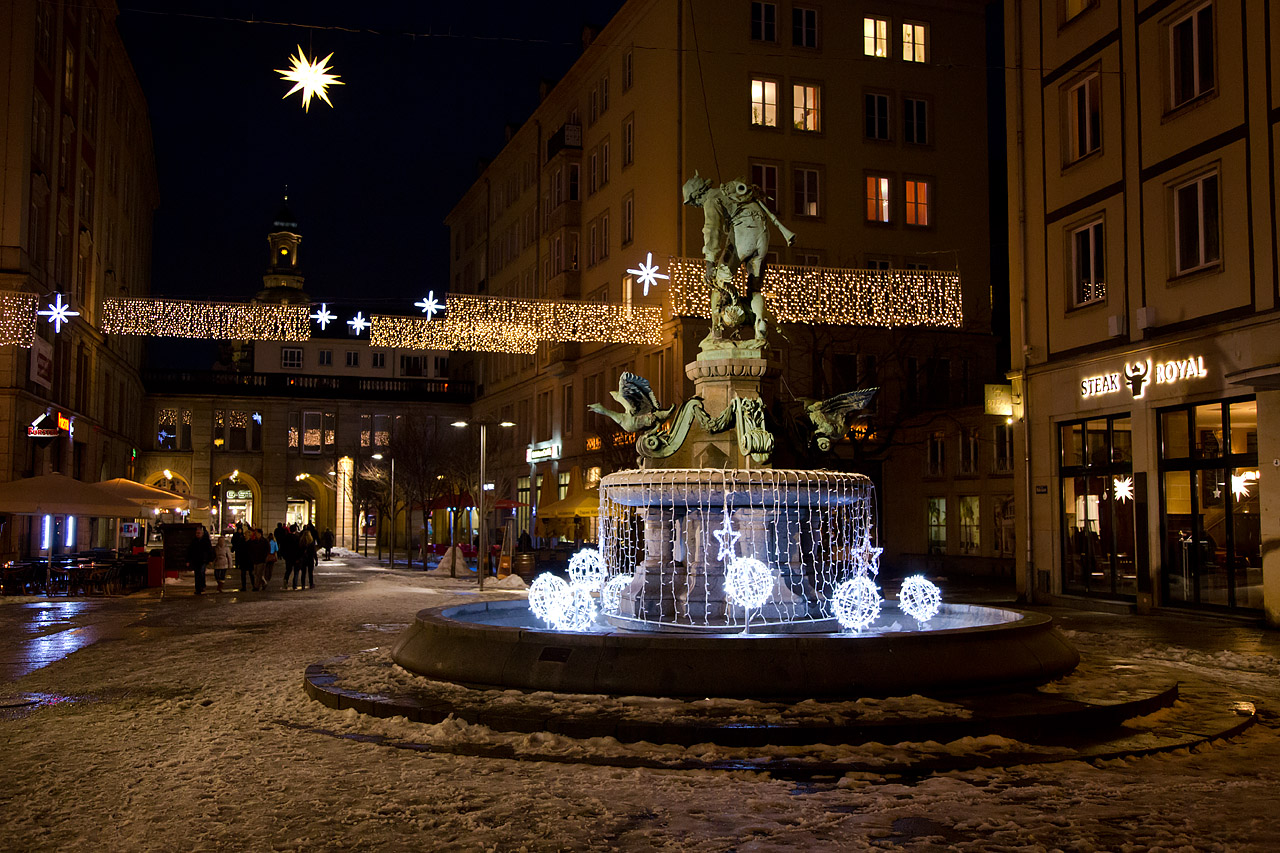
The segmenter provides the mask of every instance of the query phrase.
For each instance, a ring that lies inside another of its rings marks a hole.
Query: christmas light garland
[[[963,318],[960,279],[958,272],[943,271],[847,269],[774,264],[765,270],[764,293],[770,311],[782,323],[796,323],[891,327],[912,325],[946,327],[961,327]],[[702,259],[670,258],[672,314],[679,316],[709,317],[709,293],[705,281],[705,263]],[[745,292],[747,271],[743,266],[733,281],[739,293]]]
[[[26,292],[7,291],[0,293],[0,344],[31,347],[35,335],[37,296]]]
[[[299,342],[310,339],[309,317],[310,307],[306,305],[264,305],[237,303],[132,298],[104,300],[100,328],[106,334],[224,340],[269,340]]]

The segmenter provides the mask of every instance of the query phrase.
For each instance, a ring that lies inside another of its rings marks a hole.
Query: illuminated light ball
[[[761,607],[767,601],[774,586],[774,576],[772,570],[760,560],[748,557],[737,557],[730,562],[725,578],[725,593],[731,602],[749,610]]]
[[[601,610],[607,614],[616,614],[620,612],[622,592],[633,582],[634,575],[629,574],[618,574],[608,579],[604,584],[601,594]]]
[[[585,549],[576,553],[570,558],[568,569],[570,583],[576,586],[581,585],[592,591],[599,590],[607,577],[607,570],[604,558],[601,552],[596,549]]]
[[[536,577],[530,586],[529,593],[529,603],[530,609],[538,619],[553,627],[558,626],[562,620],[562,615],[570,596],[570,588],[568,583],[554,574],[544,572]]]
[[[899,595],[899,608],[906,614],[922,623],[927,623],[939,610],[942,602],[939,588],[922,576],[917,575],[908,578],[903,582]]]
[[[559,613],[559,623],[555,626],[561,630],[574,631],[582,631],[594,625],[597,613],[596,603],[592,593],[592,589],[584,585],[575,584],[569,587]]]
[[[869,577],[861,576],[843,582],[836,587],[832,599],[837,620],[845,630],[860,631],[871,624],[879,617],[882,600],[875,584]]]

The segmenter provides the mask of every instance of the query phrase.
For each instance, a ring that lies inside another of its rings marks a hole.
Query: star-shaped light
[[[1239,476],[1231,475],[1232,491],[1236,499],[1241,500],[1246,499],[1250,497],[1249,490],[1253,481],[1257,479],[1257,474],[1253,472],[1246,472]]]
[[[428,294],[423,300],[414,303],[415,307],[419,307],[423,313],[427,314],[428,319],[433,319],[435,314],[443,310],[442,304],[434,298],[434,292],[430,290]]]
[[[37,311],[38,316],[46,316],[55,326],[55,333],[60,332],[62,323],[69,323],[72,316],[79,316],[79,312],[70,310],[69,303],[63,305],[61,293],[56,293],[55,302],[48,304],[48,310]]]
[[[359,335],[364,331],[371,326],[371,322],[363,316],[363,312],[359,312],[351,319],[346,322],[352,328],[353,334]]]
[[[1116,499],[1122,501],[1128,501],[1133,500],[1134,494],[1134,489],[1132,477],[1115,477],[1113,480],[1113,494]]]
[[[262,423],[262,416],[260,412],[254,412],[251,417],[256,424],[261,425]]]
[[[169,439],[175,436],[163,429],[159,431],[158,436],[159,442],[162,443]]]
[[[734,549],[737,541],[741,538],[741,534],[732,529],[730,514],[726,511],[721,529],[713,532],[713,535],[719,543],[719,550],[716,558],[722,561],[736,556]]]
[[[326,329],[328,324],[334,320],[337,316],[328,311],[327,307],[327,303],[322,303],[319,311],[309,315],[310,319],[316,321],[322,330]]]
[[[332,104],[325,90],[328,85],[344,85],[327,65],[333,53],[320,60],[308,60],[298,45],[297,55],[290,57],[291,69],[275,69],[284,80],[296,84],[282,97],[287,98],[295,92],[302,91],[302,101],[305,111],[309,112],[309,103],[314,95],[332,107]]]
[[[647,252],[645,263],[640,264],[638,269],[628,269],[627,272],[638,276],[638,280],[644,287],[643,294],[647,296],[651,285],[656,286],[656,279],[670,279],[668,275],[662,274],[657,272],[659,267],[652,262],[652,252]]]
[[[868,536],[864,536],[861,545],[852,551],[852,559],[855,565],[855,576],[878,576],[880,557],[884,549],[873,547]]]

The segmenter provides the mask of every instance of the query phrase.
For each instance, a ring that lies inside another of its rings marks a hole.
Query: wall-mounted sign
[[[67,416],[60,413],[46,413],[37,418],[28,425],[27,432],[28,437],[35,440],[38,445],[43,447],[70,430],[70,420]]]
[[[985,414],[1009,417],[1013,415],[1013,406],[1012,385],[998,384],[984,384],[984,392]]]
[[[122,537],[131,539],[139,535],[139,525],[135,522],[122,522],[120,525],[120,533]]]
[[[561,448],[559,444],[551,444],[537,448],[528,448],[526,452],[526,461],[530,463],[534,463],[559,459]]]
[[[1126,387],[1134,399],[1142,399],[1149,384],[1154,381],[1158,385],[1172,385],[1208,376],[1203,356],[1192,356],[1184,359],[1155,362],[1150,358],[1133,362],[1125,362],[1123,372],[1113,372],[1087,377],[1081,381],[1081,393],[1083,398],[1090,398],[1119,392]]]
[[[39,335],[33,337],[30,353],[30,366],[29,375],[31,380],[47,389],[52,389],[53,359],[53,345],[43,340]]]
[[[226,490],[225,495],[226,500],[252,500],[252,493],[251,489],[245,488],[239,489],[230,489]]]

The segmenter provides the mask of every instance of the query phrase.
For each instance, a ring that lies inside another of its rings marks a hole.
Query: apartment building
[[[1272,47],[1277,25],[1266,4],[1229,0],[1117,3],[1061,0],[1006,5],[1009,188],[1014,379],[1020,417],[1015,448],[1019,588],[1039,601],[1065,595],[1103,607],[1231,612],[1280,621],[1280,566],[1263,545],[1280,533],[1276,510],[1280,401],[1277,245],[1274,126],[1280,105]]]

